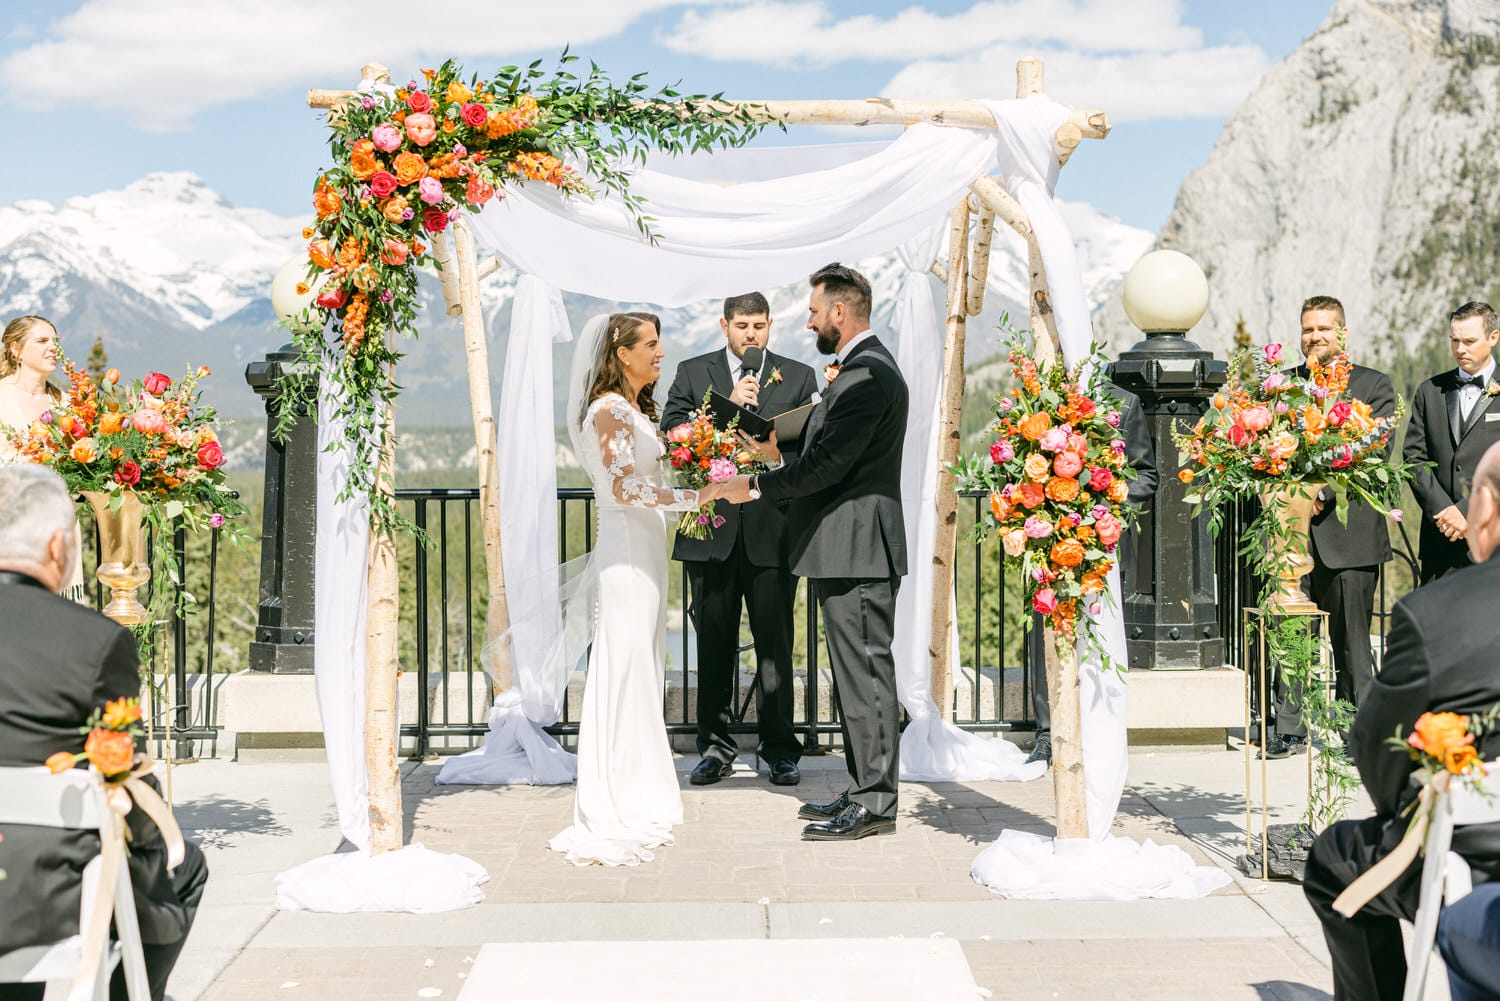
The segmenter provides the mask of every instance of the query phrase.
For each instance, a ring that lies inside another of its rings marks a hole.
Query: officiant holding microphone
[[[741,505],[720,504],[716,511],[725,521],[701,540],[677,535],[672,556],[686,566],[691,596],[689,614],[697,637],[697,749],[702,759],[689,778],[694,785],[710,785],[729,775],[739,748],[729,728],[739,666],[739,628],[743,608],[748,614],[757,663],[756,706],[760,756],[768,762],[772,784],[797,785],[801,747],[793,728],[793,658],[795,578],[790,571],[783,505],[765,499]],[[767,350],[772,321],[765,295],[754,292],[725,299],[721,324],[726,347],[680,363],[660,423],[664,431],[688,422],[710,389],[744,409],[769,418],[809,403],[818,387],[811,367]],[[796,443],[781,443],[787,460],[796,454]]]

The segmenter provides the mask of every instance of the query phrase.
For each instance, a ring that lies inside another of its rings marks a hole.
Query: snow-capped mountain
[[[34,200],[0,208],[0,306],[5,316],[37,312],[55,321],[67,352],[81,361],[96,336],[102,338],[112,363],[131,375],[158,368],[173,374],[187,365],[208,364],[217,374],[204,388],[226,414],[258,417],[264,410],[242,380],[243,367],[290,339],[275,324],[267,297],[271,278],[284,261],[303,247],[300,230],[309,221],[232,205],[192,173],[153,173],[120,190],[73,198],[58,207]],[[408,425],[464,425],[469,413],[458,320],[446,316],[435,276],[421,281],[426,305],[421,338],[405,345],[399,420]],[[1064,206],[1078,246],[1086,284],[1095,307],[1154,237],[1078,202]],[[1026,274],[1024,243],[1006,229],[996,234],[985,313],[970,322],[967,358],[978,362],[995,352],[997,319],[1003,311],[1025,324]],[[717,300],[661,311],[668,351],[666,380],[677,362],[723,344],[718,324],[722,304]],[[800,283],[766,291],[775,317],[772,349],[811,362],[815,360],[810,337],[805,334],[806,288]],[[490,333],[495,390],[498,394],[515,275],[503,269],[487,280],[481,294]],[[858,262],[876,287],[876,327],[886,321],[903,270],[894,253]],[[622,305],[572,295],[564,297],[576,327],[592,313]],[[558,377],[567,370],[570,345],[557,346]]]

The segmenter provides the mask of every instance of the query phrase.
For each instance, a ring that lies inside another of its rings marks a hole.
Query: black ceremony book
[[[808,403],[769,418],[741,407],[726,397],[711,391],[709,401],[715,425],[723,430],[738,416],[737,428],[745,432],[756,441],[767,441],[774,429],[780,444],[794,443],[800,439],[814,404]]]

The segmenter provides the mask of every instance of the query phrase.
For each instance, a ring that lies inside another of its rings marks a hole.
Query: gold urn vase
[[[121,625],[130,626],[146,621],[148,612],[138,599],[136,591],[150,579],[150,570],[146,560],[146,536],[143,516],[145,507],[132,491],[123,492],[123,501],[117,509],[111,509],[111,494],[85,490],[84,496],[92,508],[100,537],[100,557],[96,578],[110,589],[111,599],[102,613]]]
[[[1308,551],[1310,538],[1309,533],[1315,496],[1326,486],[1322,481],[1301,481],[1261,491],[1261,501],[1268,514],[1280,524],[1275,537],[1268,537],[1265,542],[1271,556],[1274,576],[1268,583],[1275,589],[1266,602],[1270,611],[1282,614],[1305,614],[1318,612],[1318,607],[1303,591],[1301,579],[1313,569],[1314,562]]]

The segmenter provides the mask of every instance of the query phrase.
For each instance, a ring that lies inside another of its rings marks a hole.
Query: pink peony
[[[671,459],[676,463],[681,464],[686,464],[691,460],[692,456],[691,450],[685,446],[679,446],[671,450],[670,455]]]
[[[685,422],[674,427],[667,432],[666,437],[668,441],[673,443],[678,444],[688,441],[691,436],[692,428],[691,424]]]
[[[161,434],[167,430],[167,422],[162,412],[153,408],[146,408],[136,412],[133,416],[132,425],[138,430],[146,434]]]
[[[1264,347],[1264,355],[1266,363],[1270,365],[1275,365],[1280,363],[1283,357],[1282,350],[1282,345],[1278,343],[1269,344]]]
[[[1101,493],[1106,492],[1114,480],[1113,472],[1100,467],[1094,467],[1090,469],[1089,486],[1094,492]]]
[[[1237,422],[1246,429],[1252,432],[1264,431],[1272,422],[1273,418],[1272,410],[1266,407],[1251,407],[1241,411]]]
[[[1341,401],[1334,404],[1328,412],[1327,419],[1329,424],[1335,427],[1341,426],[1348,418],[1353,409],[1347,401]]]
[[[1262,391],[1266,393],[1272,393],[1277,391],[1284,387],[1288,380],[1284,374],[1277,372],[1267,377],[1261,384]]]
[[[419,197],[423,202],[435,205],[443,201],[444,193],[441,181],[429,175],[421,179],[418,186]]]
[[[1064,427],[1054,427],[1043,434],[1040,440],[1041,449],[1048,452],[1059,452],[1067,447],[1068,434]]]
[[[1289,412],[1289,405],[1279,400],[1275,405],[1275,413],[1278,415],[1283,415]]]
[[[481,177],[477,174],[469,177],[465,189],[466,200],[471,204],[476,206],[484,204],[494,196],[496,190]]]
[[[1096,520],[1095,527],[1101,542],[1107,546],[1113,546],[1119,541],[1122,531],[1122,526],[1113,514],[1107,513],[1102,517]]]
[[[1054,527],[1044,518],[1034,515],[1028,517],[1023,526],[1023,530],[1028,538],[1044,538],[1050,536]]]
[[[393,152],[402,145],[403,140],[401,131],[392,123],[382,123],[371,130],[371,140],[378,149],[384,152]]]
[[[1002,464],[1011,461],[1015,454],[1013,445],[1007,440],[994,441],[990,448],[990,457],[995,464]]]
[[[1061,477],[1075,477],[1082,471],[1083,465],[1082,459],[1075,453],[1070,451],[1059,452],[1054,461],[1053,468],[1055,473]]]
[[[723,482],[735,476],[738,471],[734,463],[728,459],[716,458],[711,460],[708,472],[708,480],[715,483]]]
[[[1095,602],[1089,605],[1088,610],[1089,615],[1095,617],[1099,616],[1102,611],[1102,604],[1098,602]]]
[[[1069,434],[1067,445],[1067,450],[1081,456],[1086,455],[1088,450],[1088,443],[1086,438],[1082,435],[1075,432]]]
[[[1001,399],[998,404],[998,411],[1003,414],[1011,411],[1015,405],[1013,400],[1008,397]]]
[[[1049,615],[1056,611],[1057,601],[1054,591],[1049,588],[1043,588],[1034,595],[1033,602],[1033,610],[1043,615]]]
[[[437,127],[434,118],[428,114],[411,114],[405,120],[406,133],[413,143],[420,147],[425,147],[437,138]]]

